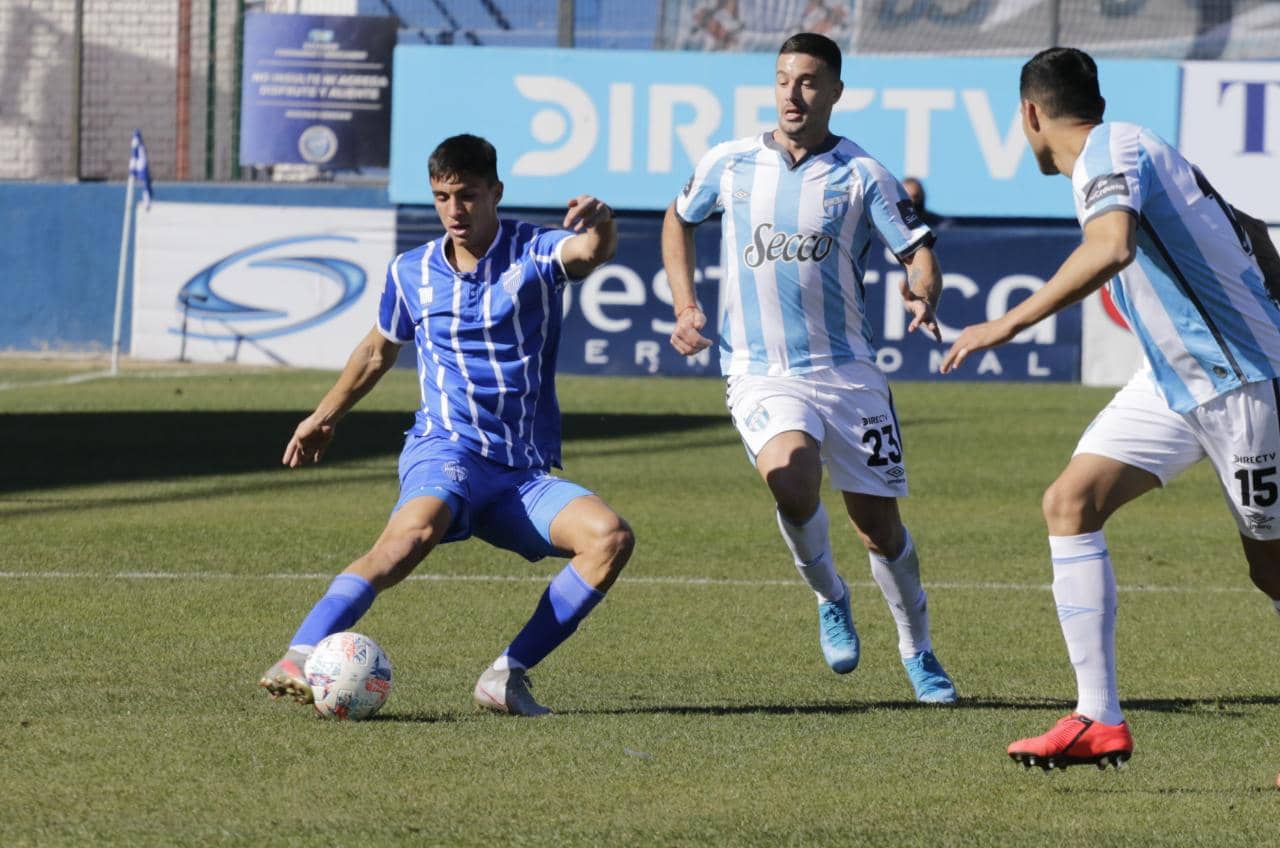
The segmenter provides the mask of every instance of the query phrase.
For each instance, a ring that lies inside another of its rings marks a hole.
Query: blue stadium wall
[[[5,209],[0,236],[0,257],[6,270],[3,290],[8,307],[0,321],[0,351],[103,352],[110,347],[124,196],[124,185],[0,183],[0,208]],[[618,256],[590,279],[567,290],[560,364],[567,373],[701,376],[719,373],[716,352],[686,361],[667,345],[672,309],[658,250],[661,213],[623,212]],[[949,277],[941,314],[953,329],[997,315],[1041,283],[1080,237],[1073,221],[953,219],[939,224],[939,250]],[[866,297],[870,328],[881,352],[881,366],[898,380],[932,377],[943,348],[922,334],[908,335],[896,291],[901,269],[878,247],[869,255]],[[334,208],[391,209],[384,189],[359,187],[158,184],[156,197],[167,202]],[[1078,310],[1070,310],[1033,337],[998,354],[977,377],[1000,380],[1078,380],[1080,375],[1081,321]],[[714,337],[720,258],[718,224],[712,220],[698,230],[700,294],[713,323],[708,330]],[[400,251],[440,235],[432,207],[405,204],[396,208],[395,250]],[[506,214],[555,227],[562,213],[553,210],[511,209]],[[123,350],[130,351],[131,292],[126,288]]]
[[[0,288],[5,306],[0,322],[0,351],[100,352],[110,348],[126,186],[121,183],[63,183],[0,182],[0,266],[4,272]],[[355,208],[389,208],[385,189],[364,187],[217,185],[202,183],[156,184],[156,198],[174,202]],[[126,289],[123,348],[129,350],[130,290]]]

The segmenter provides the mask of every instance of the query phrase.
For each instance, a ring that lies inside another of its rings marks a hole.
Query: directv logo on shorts
[[[324,164],[333,159],[338,150],[338,138],[332,129],[323,125],[312,125],[301,133],[298,140],[298,149],[303,159],[307,162],[313,164]]]

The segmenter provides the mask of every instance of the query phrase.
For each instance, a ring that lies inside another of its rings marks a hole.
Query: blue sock
[[[603,593],[587,584],[570,564],[555,576],[543,594],[532,616],[504,653],[511,664],[531,668],[547,656],[576,630],[579,623],[604,597]]]
[[[334,578],[323,597],[314,605],[291,640],[290,649],[311,648],[328,635],[347,630],[361,618],[373,603],[376,591],[368,581],[358,575],[343,573]]]

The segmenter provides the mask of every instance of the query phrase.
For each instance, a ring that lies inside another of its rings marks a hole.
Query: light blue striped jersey
[[[1110,122],[1098,125],[1090,133],[1073,170],[1072,183],[1077,216],[1082,226],[1097,215],[1119,209],[1137,217],[1136,259],[1109,284],[1112,297],[1140,341],[1159,389],[1173,411],[1186,412],[1241,385],[1270,379],[1280,373],[1280,309],[1268,296],[1248,238],[1236,225],[1227,203],[1219,197],[1199,170],[1150,130],[1130,123]]]
[[[554,378],[562,312],[561,291],[568,280],[560,257],[561,243],[573,233],[503,220],[495,240],[472,273],[458,273],[445,256],[446,235],[397,256],[390,264],[376,324],[385,337],[400,344],[415,341],[422,401],[410,434],[434,434],[457,441],[481,456],[513,468],[548,468],[560,465],[560,418]]]
[[[933,234],[916,213],[899,181],[853,141],[830,135],[826,144],[797,163],[767,133],[719,144],[703,156],[675,204],[676,213],[688,224],[697,224],[722,207],[722,313],[720,317],[720,360],[723,374],[799,375],[861,359],[874,362],[871,327],[864,309],[863,277],[873,232],[900,258],[933,241]]]

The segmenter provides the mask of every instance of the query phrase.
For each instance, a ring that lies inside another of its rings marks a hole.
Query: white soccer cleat
[[[290,650],[276,663],[267,670],[259,680],[259,686],[267,690],[273,699],[286,697],[300,704],[311,704],[315,698],[305,675],[306,656],[297,651]]]
[[[480,677],[475,686],[473,697],[475,704],[480,708],[506,714],[525,717],[536,717],[552,714],[552,711],[536,701],[530,690],[531,683],[525,669],[513,668],[500,671],[489,667]]]

